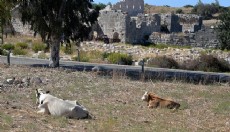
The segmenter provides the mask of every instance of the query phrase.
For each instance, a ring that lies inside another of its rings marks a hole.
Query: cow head
[[[149,95],[147,91],[146,91],[142,97],[141,99],[144,101],[148,101]]]
[[[39,104],[39,101],[41,94],[47,94],[51,92],[49,91],[45,91],[42,89],[37,89],[35,90],[36,98],[36,104]]]

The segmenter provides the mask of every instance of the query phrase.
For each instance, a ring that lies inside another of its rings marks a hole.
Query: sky
[[[144,0],[145,2],[146,3],[150,5],[154,5],[158,6],[169,5],[171,7],[183,7],[185,5],[196,5],[198,2],[198,0]],[[121,0],[94,0],[95,3],[102,3],[106,4],[110,2],[113,4],[120,1]],[[230,5],[230,0],[218,0],[221,6],[229,7]],[[214,0],[201,0],[202,2],[208,4],[213,3],[216,1]]]

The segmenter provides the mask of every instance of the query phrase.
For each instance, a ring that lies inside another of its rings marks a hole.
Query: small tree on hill
[[[31,25],[31,29],[41,34],[42,38],[49,40],[51,48],[50,65],[52,67],[59,67],[59,57],[60,43],[62,39],[69,40],[76,40],[80,38],[83,39],[86,35],[87,37],[90,30],[91,25],[97,20],[98,13],[92,9],[92,4],[93,0],[19,0],[20,2],[19,6],[22,17],[23,24],[27,23]]]

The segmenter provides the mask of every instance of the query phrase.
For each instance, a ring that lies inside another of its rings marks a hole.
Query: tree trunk
[[[49,66],[52,67],[59,67],[59,57],[60,43],[60,39],[57,37],[52,37],[51,41],[50,50],[50,59]]]

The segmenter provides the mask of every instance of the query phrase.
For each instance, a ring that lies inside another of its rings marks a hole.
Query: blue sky
[[[198,0],[144,0],[145,2],[146,3],[150,5],[158,5],[156,6],[168,5],[172,7],[183,7],[185,5],[193,5],[197,4]],[[100,3],[98,2],[106,4],[110,2],[113,4],[120,1],[121,0],[94,0],[95,3]],[[218,0],[221,6],[225,6],[226,7],[230,6],[230,0]],[[209,3],[213,3],[216,1],[214,0],[200,0],[204,3],[211,4]]]

